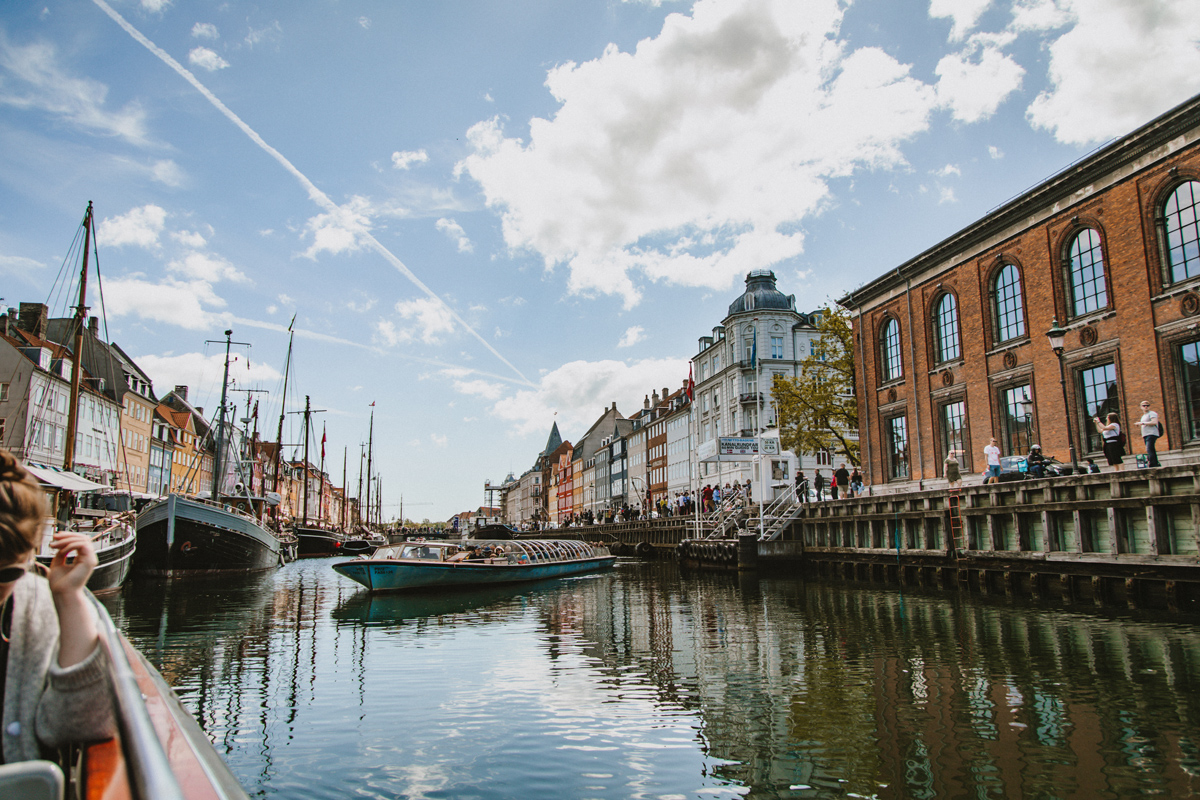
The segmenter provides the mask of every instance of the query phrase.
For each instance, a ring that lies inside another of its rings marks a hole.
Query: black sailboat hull
[[[341,554],[344,537],[336,532],[312,527],[296,526],[293,530],[298,540],[298,558],[325,557]]]
[[[175,495],[170,495],[144,509],[137,519],[137,547],[134,560],[134,571],[138,573],[165,576],[221,572],[253,572],[271,569],[283,564],[286,549],[276,536],[249,517],[212,504]]]
[[[136,537],[129,536],[109,547],[102,547],[97,549],[98,564],[87,581],[87,588],[94,594],[101,594],[114,591],[120,588],[131,571],[136,547]],[[36,560],[48,567],[53,556],[38,556]]]

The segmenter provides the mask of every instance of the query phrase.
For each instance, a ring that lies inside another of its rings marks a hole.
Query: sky
[[[930,247],[1089,153],[1200,92],[1200,1],[1191,0],[522,0],[207,2],[188,0],[8,0],[0,5],[0,296],[5,306],[46,301],[55,316],[69,315],[67,254],[89,200],[96,210],[101,292],[88,297],[107,332],[149,374],[158,395],[187,384],[193,403],[214,410],[219,400],[224,330],[233,329],[235,388],[260,390],[260,428],[275,438],[290,323],[295,332],[286,411],[301,410],[308,395],[326,439],[326,470],[340,484],[344,455],[353,488],[370,431],[387,516],[438,519],[485,504],[484,483],[529,470],[556,422],[564,439],[576,441],[611,402],[629,416],[651,391],[682,384],[699,338],[720,323],[751,269],[770,269],[803,311],[822,307]],[[284,442],[299,443],[298,415],[288,414]]]

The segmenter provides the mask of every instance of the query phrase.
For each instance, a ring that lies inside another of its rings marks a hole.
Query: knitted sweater
[[[84,661],[65,669],[58,666],[59,623],[48,581],[39,576],[29,573],[16,582],[10,602],[14,603],[0,733],[5,764],[39,758],[39,742],[51,748],[73,741],[99,740],[111,737],[116,732],[108,677],[107,660],[98,644]]]

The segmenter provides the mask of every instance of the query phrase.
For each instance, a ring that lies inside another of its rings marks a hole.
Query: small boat
[[[334,570],[373,591],[394,591],[439,587],[474,587],[562,577],[611,568],[617,559],[605,548],[574,540],[472,540],[456,542],[434,541],[414,541],[379,547],[372,555],[332,565]]]
[[[91,601],[96,611],[101,648],[105,650],[119,733],[112,739],[84,744],[71,744],[60,749],[58,761],[33,760],[7,765],[0,779],[0,797],[59,798],[63,797],[150,798],[161,800],[248,800],[247,794],[197,722],[159,673],[114,625],[106,609],[92,597]]]
[[[133,512],[127,511],[112,517],[96,521],[91,528],[76,524],[69,529],[90,534],[98,562],[87,582],[87,588],[97,595],[115,591],[120,588],[130,571],[135,551],[136,542]],[[36,555],[37,561],[49,567],[55,553],[50,547],[50,536],[44,536],[41,551]]]

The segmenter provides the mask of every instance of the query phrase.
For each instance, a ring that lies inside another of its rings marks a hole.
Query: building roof
[[[786,310],[795,311],[795,295],[785,295],[776,288],[776,277],[772,270],[756,270],[749,273],[746,278],[746,288],[743,294],[733,301],[729,308],[727,316],[758,310]]]

